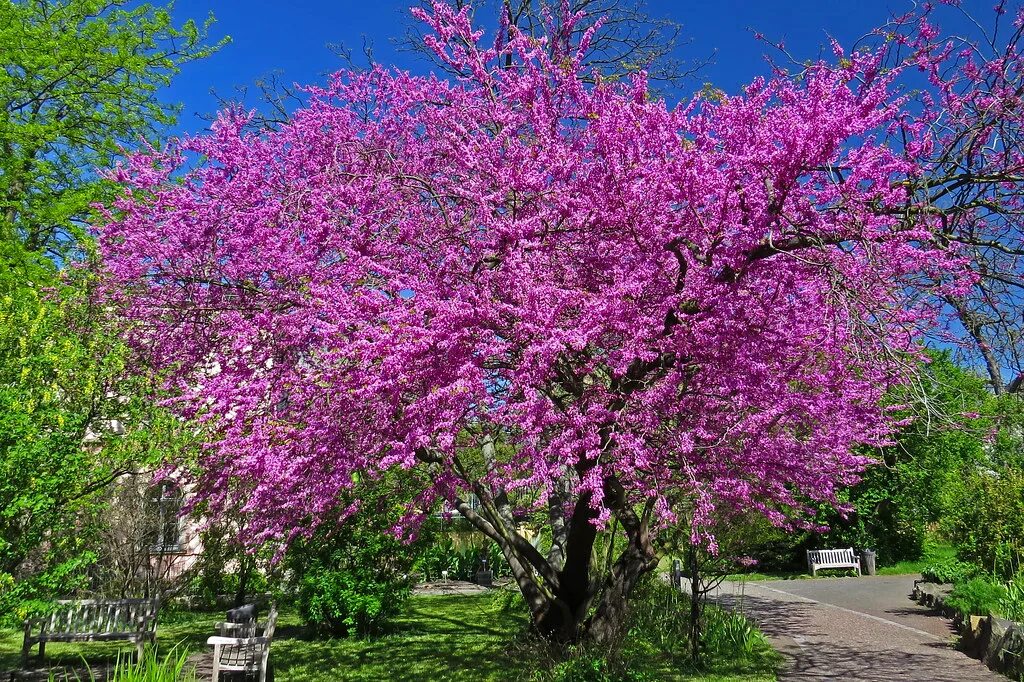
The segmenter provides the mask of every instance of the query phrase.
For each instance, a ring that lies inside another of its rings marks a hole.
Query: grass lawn
[[[942,540],[927,537],[924,543],[922,559],[917,561],[904,561],[878,570],[879,575],[892,575],[919,574],[924,567],[932,564],[936,564],[955,559],[956,551],[953,546]]]
[[[404,612],[388,634],[373,639],[315,639],[302,625],[295,610],[285,608],[281,613],[271,652],[276,682],[380,681],[513,680],[525,682],[535,678],[536,648],[523,637],[527,617],[498,611],[489,595],[418,596],[410,599]],[[158,648],[165,652],[174,645],[201,651],[223,613],[163,611],[158,631]],[[670,662],[653,655],[641,658],[650,679],[716,682],[765,682],[776,679],[768,663],[759,671],[722,669],[714,674],[689,674],[672,666]],[[83,654],[91,664],[115,659],[118,651],[129,653],[134,649],[128,644],[96,643],[67,644],[47,644],[47,660],[51,663],[80,664]],[[6,679],[6,671],[19,666],[22,631],[0,628],[0,680]]]

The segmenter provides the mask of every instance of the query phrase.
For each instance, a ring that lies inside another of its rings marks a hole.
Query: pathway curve
[[[869,682],[968,682],[979,681],[1006,682],[1006,678],[987,669],[984,664],[952,648],[954,633],[951,623],[909,600],[915,576],[872,576],[872,577],[736,583],[723,584],[717,597],[730,602],[741,602],[743,611],[755,620],[788,661],[779,679],[796,681],[853,680]]]

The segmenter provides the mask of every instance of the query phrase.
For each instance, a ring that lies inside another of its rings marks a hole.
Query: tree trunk
[[[248,585],[254,566],[254,562],[249,555],[244,554],[240,560],[238,585],[234,599],[234,607],[241,607],[245,602],[248,590]]]
[[[702,590],[698,552],[697,547],[691,543],[689,547],[688,558],[690,577],[690,622],[691,658],[694,663],[699,662],[702,638],[701,633]]]
[[[597,528],[592,522],[596,512],[590,507],[590,496],[585,494],[578,500],[568,526],[564,565],[558,570],[556,587],[538,599],[528,599],[537,633],[549,641],[564,644],[586,641],[603,647],[614,648],[621,643],[628,614],[628,600],[638,580],[657,567],[657,555],[651,543],[648,528],[651,505],[639,516],[625,504],[616,505],[616,512],[627,539],[627,546],[615,561],[603,581],[595,580],[591,570],[594,542],[597,536]],[[510,565],[524,567],[525,562],[510,560]],[[620,489],[618,499],[625,502]],[[517,577],[520,586],[525,582]]]

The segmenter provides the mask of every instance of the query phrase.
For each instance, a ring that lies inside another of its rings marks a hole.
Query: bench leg
[[[143,638],[139,638],[136,642],[137,656],[137,661],[141,662],[144,656],[145,641]]]
[[[30,640],[26,640],[23,644],[22,653],[22,670],[27,668],[30,656],[30,652],[33,644]]]
[[[39,644],[38,660],[41,662],[43,661],[45,653],[45,641],[40,641]]]

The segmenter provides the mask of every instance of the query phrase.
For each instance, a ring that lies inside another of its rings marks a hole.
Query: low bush
[[[400,613],[410,592],[410,574],[417,549],[415,543],[405,543],[388,531],[402,512],[391,487],[378,482],[360,487],[361,502],[359,509],[336,525],[323,525],[310,537],[294,542],[289,548],[284,561],[289,588],[295,590],[300,616],[314,631],[329,635],[366,635],[382,631],[390,618]]]
[[[995,582],[990,579],[978,577],[955,585],[946,600],[946,604],[954,608],[964,617],[975,615],[985,616],[1000,612],[1000,607],[1007,595],[1007,590],[1002,584]]]
[[[925,566],[921,571],[922,579],[928,582],[948,584],[962,583],[978,576],[980,571],[976,565],[954,559]]]
[[[301,581],[298,596],[298,608],[304,620],[322,632],[340,635],[356,634],[364,635],[382,631],[389,620],[399,613],[410,591],[408,581],[381,579],[371,572],[357,569],[353,570],[315,570],[308,573]]]

